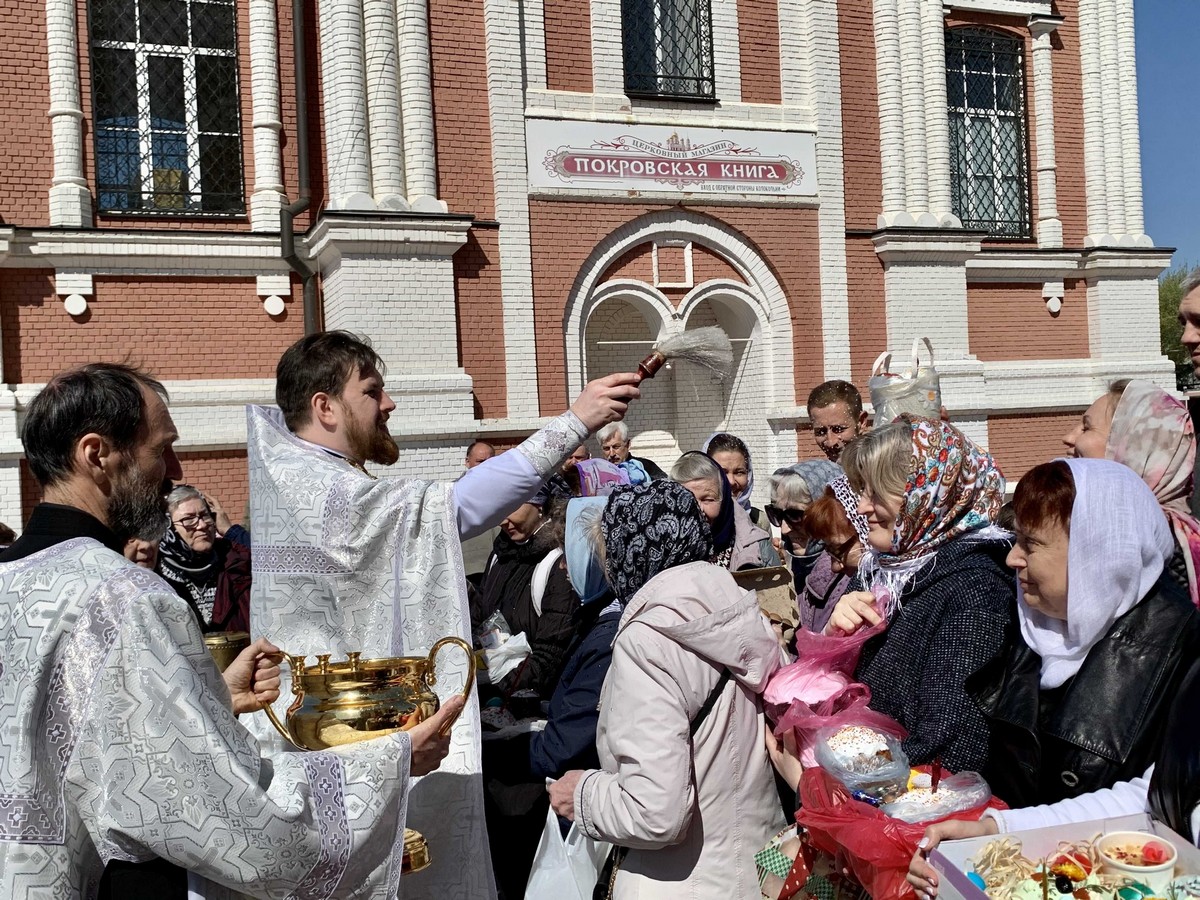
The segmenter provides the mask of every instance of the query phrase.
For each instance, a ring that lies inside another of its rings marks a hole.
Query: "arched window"
[[[234,0],[92,0],[89,7],[94,120],[94,141],[98,207],[101,212],[159,212],[189,214],[227,214],[244,212],[236,38],[236,8]]]
[[[952,198],[953,212],[967,228],[982,230],[997,238],[1024,239],[1032,235],[1026,128],[1023,41],[1000,32],[974,28],[957,28],[946,31],[946,59]]]
[[[631,96],[715,100],[715,88],[710,0],[622,0],[624,65],[626,93]]]

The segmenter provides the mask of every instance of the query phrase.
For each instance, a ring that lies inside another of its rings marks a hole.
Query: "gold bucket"
[[[251,642],[249,633],[243,632],[213,632],[204,635],[204,643],[212,656],[217,667],[220,671],[224,672],[244,649],[249,646]]]
[[[345,662],[330,662],[330,654],[317,654],[317,664],[305,665],[305,657],[288,655],[294,699],[282,723],[270,704],[262,707],[273,725],[288,742],[303,750],[322,750],[397,733],[409,729],[431,717],[439,708],[439,699],[430,686],[436,683],[435,660],[442,648],[453,645],[467,654],[468,669],[462,695],[466,700],[476,679],[476,658],[469,644],[457,637],[446,637],[436,642],[426,656],[362,659],[359,653],[348,653]],[[417,832],[406,828],[402,869],[405,874],[423,869],[432,862],[426,840]]]

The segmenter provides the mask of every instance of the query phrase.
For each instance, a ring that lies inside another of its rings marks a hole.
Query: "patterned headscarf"
[[[890,553],[882,555],[881,562],[914,560],[925,556],[954,538],[993,524],[1003,503],[1005,480],[992,457],[951,424],[937,420],[914,417],[908,420],[912,435],[912,464],[901,509],[895,526]]]
[[[810,498],[813,502],[820,497],[826,487],[834,480],[845,473],[839,465],[828,460],[808,460],[777,469],[774,474],[778,475],[786,473],[798,474],[805,482],[809,491]]]
[[[709,559],[713,553],[712,538],[708,523],[693,494],[680,484],[667,480],[660,480],[641,485],[619,488],[610,496],[604,512],[601,528],[606,548],[606,571],[608,579],[619,601],[625,605],[651,579],[664,570],[688,563]]]
[[[843,508],[849,521],[865,550],[869,548],[869,526],[865,517],[858,512],[859,494],[854,491],[845,475],[841,475],[829,483],[829,487]]]
[[[631,483],[628,473],[621,467],[602,459],[588,459],[575,463],[580,483],[580,497],[607,497],[618,487]]]
[[[1197,575],[1200,570],[1200,524],[1190,513],[1189,502],[1196,451],[1196,438],[1193,424],[1186,405],[1150,382],[1138,379],[1129,382],[1116,406],[1106,447],[1105,457],[1133,469],[1152,490],[1168,520],[1177,544],[1186,549],[1184,557],[1192,602],[1200,607],[1200,592]]]

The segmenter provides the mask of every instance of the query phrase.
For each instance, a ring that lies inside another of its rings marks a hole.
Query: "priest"
[[[396,406],[385,390],[383,361],[366,341],[343,330],[308,335],[288,349],[277,364],[276,411],[252,406],[247,410],[254,576],[251,598],[251,634],[268,635],[290,654],[331,653],[335,660],[354,650],[365,658],[424,655],[439,638],[455,635],[471,641],[460,541],[489,528],[530,497],[581,442],[604,424],[622,419],[629,402],[639,396],[636,373],[612,375],[589,383],[573,406],[517,447],[474,466],[453,483],[377,477],[366,467],[394,465],[400,451],[386,424]],[[422,832],[429,842],[434,865],[403,880],[404,897],[488,898],[494,895],[483,816],[478,706],[468,703],[441,770],[416,784],[408,804],[408,825]],[[436,689],[447,697],[461,688],[465,665],[448,650],[439,664]],[[277,740],[264,715],[257,714],[255,729],[264,740]]]
[[[449,749],[438,733],[457,712],[455,704],[411,731],[339,751],[262,759],[257,743],[236,718],[279,695],[278,649],[261,636],[222,676],[213,665],[192,610],[164,580],[122,557],[126,539],[160,537],[167,524],[165,493],[182,472],[172,446],[177,437],[161,383],[127,366],[95,364],[55,376],[28,406],[22,433],[28,464],[44,493],[21,538],[0,555],[0,896],[12,900],[58,897],[85,900],[177,900],[236,897],[395,898],[400,878],[401,852],[396,839],[404,820],[409,776],[431,772]]]

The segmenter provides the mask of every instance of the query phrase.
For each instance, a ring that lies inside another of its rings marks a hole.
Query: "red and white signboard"
[[[529,182],[532,191],[609,190],[627,192],[673,192],[689,194],[745,194],[802,197],[817,195],[815,137],[808,133],[619,124],[538,119],[526,120]]]

